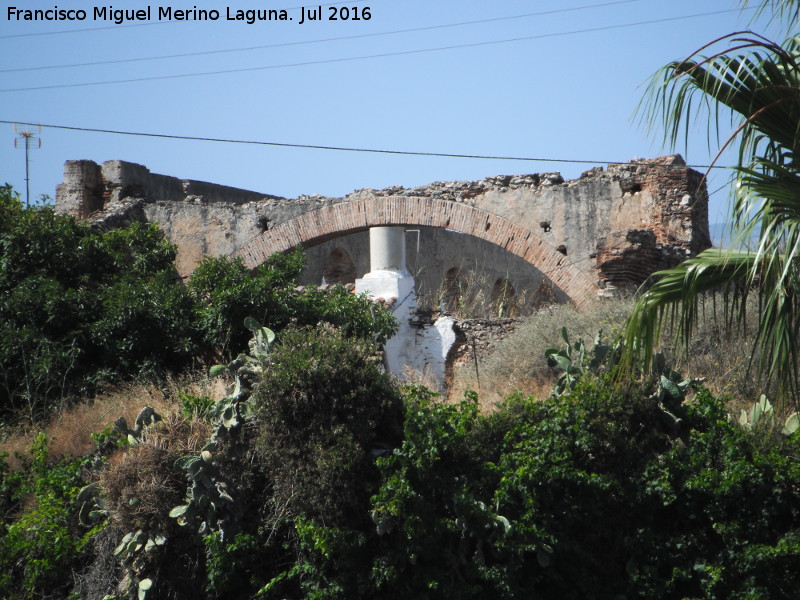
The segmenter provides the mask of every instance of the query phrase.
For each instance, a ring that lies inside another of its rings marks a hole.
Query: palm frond
[[[700,304],[704,293],[719,289],[727,291],[730,300],[726,305],[726,313],[732,322],[743,318],[745,302],[749,288],[749,278],[754,265],[755,253],[743,251],[729,251],[717,249],[709,249],[671,269],[657,272],[653,276],[658,278],[657,282],[641,295],[626,323],[623,336],[626,362],[630,359],[629,367],[638,361],[648,367],[660,342],[665,325],[670,324],[677,328],[677,336],[686,346],[697,324],[701,309]]]
[[[721,118],[727,113],[734,134],[723,143],[723,147],[732,143],[740,136],[740,166],[749,165],[752,155],[762,155],[771,161],[781,157],[785,163],[787,152],[793,156],[800,139],[800,91],[797,84],[800,73],[798,44],[796,40],[783,47],[751,32],[737,32],[714,41],[710,46],[728,43],[735,44],[707,57],[695,53],[683,61],[671,63],[657,72],[650,81],[644,101],[638,109],[639,116],[651,129],[658,128],[664,131],[664,141],[672,147],[682,139],[688,140],[693,116],[708,113],[708,145],[719,143],[718,135],[722,132]],[[730,52],[748,49],[747,54],[737,55]]]
[[[710,249],[672,269],[655,273],[660,278],[651,288],[642,294],[626,323],[623,335],[625,373],[638,364],[648,369],[666,325],[673,327],[684,351],[688,349],[690,340],[702,314],[702,302],[709,292],[722,292],[725,325],[728,329],[743,328],[747,312],[747,299],[750,294],[758,295],[758,334],[753,343],[753,354],[759,371],[778,383],[778,389],[788,396],[796,395],[798,389],[797,366],[800,325],[800,309],[796,292],[798,283],[796,270],[790,270],[787,278],[784,260],[761,256],[756,252]]]
[[[683,61],[669,64],[652,77],[645,102],[640,105],[640,115],[653,127],[663,126],[665,140],[674,146],[681,138],[688,139],[692,118],[707,116],[709,146],[716,140],[722,151],[733,144],[738,144],[738,165],[734,168],[737,178],[733,210],[734,230],[740,241],[756,239],[755,247],[746,251],[708,250],[673,269],[657,273],[658,281],[640,297],[627,323],[624,336],[625,354],[622,364],[649,364],[666,324],[674,326],[685,349],[695,328],[703,296],[711,290],[722,290],[728,328],[744,323],[747,296],[755,294],[758,300],[758,332],[754,340],[753,355],[760,373],[777,382],[780,394],[800,400],[798,386],[800,330],[800,307],[797,298],[800,282],[800,36],[779,45],[751,31],[731,33],[708,44]],[[800,0],[779,3],[796,18],[800,9]],[[730,133],[725,133],[722,121],[724,117],[730,118]],[[700,53],[721,48],[706,57]],[[720,134],[728,136],[721,143]]]
[[[758,0],[754,2],[751,0],[741,0],[742,9],[755,4],[754,19],[768,12],[772,15],[772,20],[782,20],[791,30],[795,27],[800,19],[800,1],[796,0]]]

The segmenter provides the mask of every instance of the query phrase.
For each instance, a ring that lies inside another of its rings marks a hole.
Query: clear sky
[[[357,188],[420,185],[433,181],[481,179],[491,175],[559,171],[570,179],[594,165],[666,153],[657,132],[653,136],[633,117],[649,76],[668,61],[682,58],[712,39],[748,26],[778,36],[740,10],[736,0],[436,0],[357,0],[321,8],[323,20],[308,21],[321,5],[284,0],[199,0],[183,4],[132,2],[3,0],[0,21],[0,120],[146,133],[372,149],[591,161],[587,164],[407,156],[165,139],[42,128],[42,148],[30,152],[30,196],[54,195],[66,159],[125,160],[145,165],[153,172],[229,185],[292,198],[301,194],[343,195]],[[24,151],[14,148],[15,128],[0,123],[0,178],[25,193]],[[86,20],[31,22],[8,8],[86,10]],[[703,123],[697,125],[688,149],[678,148],[690,164],[706,165],[710,157]],[[159,7],[220,11],[217,21],[158,20]],[[228,10],[285,9],[291,21],[228,21]],[[120,23],[95,18],[95,8],[151,10],[151,20]],[[724,221],[727,188],[712,195],[711,221]],[[724,185],[725,176],[715,173],[709,185],[711,192]],[[329,20],[334,11],[350,20]]]

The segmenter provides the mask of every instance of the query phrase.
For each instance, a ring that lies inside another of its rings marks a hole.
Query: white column
[[[391,309],[398,322],[398,332],[384,345],[384,356],[387,370],[400,378],[409,362],[409,351],[413,345],[413,334],[409,322],[416,309],[416,297],[413,277],[405,270],[405,232],[403,227],[371,227],[370,232],[370,263],[371,271],[355,282],[357,293],[366,293],[374,299],[394,300]]]
[[[371,227],[370,232],[370,271],[374,272],[387,270],[402,273],[406,273],[406,258],[405,230],[401,227]]]
[[[406,270],[406,257],[405,230],[401,227],[371,227],[370,232],[370,272],[355,281],[356,293],[367,293],[371,299],[395,300],[390,309],[399,323],[397,333],[384,344],[384,359],[387,370],[402,380],[410,373],[426,374],[434,380],[441,390],[444,386],[445,364],[447,355],[455,340],[452,318],[439,319],[434,326],[419,327],[411,325],[411,320],[417,310],[414,278]]]

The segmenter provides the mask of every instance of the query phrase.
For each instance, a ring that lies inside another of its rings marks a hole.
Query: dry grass
[[[496,273],[491,276],[479,263],[464,264],[448,271],[438,289],[424,291],[417,296],[417,306],[424,311],[436,311],[443,310],[461,319],[477,318],[512,317],[530,314],[537,306],[543,292],[548,299],[552,293],[546,282],[541,282],[536,293],[530,293],[527,289],[516,290],[506,277],[498,278]]]
[[[454,372],[450,395],[451,399],[459,399],[468,388],[478,392],[483,410],[492,410],[495,404],[511,393],[517,392],[538,397],[545,397],[549,395],[554,378],[551,370],[547,365],[544,354],[548,348],[562,348],[564,344],[561,334],[562,327],[566,327],[571,340],[582,337],[587,347],[591,346],[597,333],[602,331],[605,339],[616,333],[632,307],[632,301],[605,301],[595,305],[591,311],[580,312],[568,305],[552,305],[524,319],[516,331],[497,344],[495,350],[488,356],[478,356],[477,374],[472,362]]]
[[[543,353],[549,348],[564,348],[560,329],[565,326],[572,342],[581,336],[588,350],[592,345],[596,334],[602,330],[604,340],[609,341],[618,332],[633,306],[633,300],[604,300],[585,312],[579,312],[567,305],[553,305],[525,319],[516,331],[498,344],[491,355],[478,356],[478,374],[471,362],[455,371],[449,395],[450,400],[458,400],[468,388],[477,391],[484,410],[490,410],[507,395],[516,392],[537,397],[548,397],[556,375],[548,366]],[[663,350],[672,359],[676,368],[686,376],[706,378],[706,386],[716,395],[726,398],[732,414],[738,414],[743,407],[750,408],[762,393],[770,394],[771,390],[750,368],[751,351],[756,328],[753,318],[748,318],[744,330],[726,334],[720,304],[708,301],[705,305],[697,330],[686,353],[673,347],[671,332],[665,333]],[[752,307],[749,314],[754,316],[758,307]]]
[[[742,408],[750,408],[758,399],[762,393],[774,398],[774,388],[757,375],[757,364],[751,363],[753,346],[757,329],[756,317],[758,308],[755,299],[751,299],[748,308],[748,317],[742,328],[726,334],[719,301],[715,304],[709,301],[705,303],[697,331],[693,336],[686,353],[680,348],[667,348],[667,355],[673,356],[680,371],[694,377],[707,377],[706,386],[717,396],[726,398],[728,406],[732,413],[738,415]]]
[[[51,458],[55,460],[63,456],[82,456],[95,450],[90,434],[101,432],[122,415],[131,426],[135,421],[136,417],[145,406],[150,406],[162,415],[169,415],[180,410],[179,391],[196,396],[208,396],[217,400],[224,395],[224,381],[219,378],[211,379],[201,371],[178,377],[169,378],[160,385],[132,383],[119,386],[100,395],[88,402],[76,404],[56,415],[48,422],[39,424],[35,427],[28,426],[15,429],[0,442],[0,453],[5,452],[9,454],[8,462],[12,469],[20,465],[14,457],[16,453],[26,453],[30,447],[36,434],[43,431],[47,436]]]
[[[163,523],[169,510],[182,502],[186,489],[185,473],[177,471],[171,467],[179,457],[198,453],[207,442],[212,428],[207,422],[196,419],[188,419],[173,413],[145,431],[138,445],[110,457],[111,468],[104,470],[100,479],[104,494],[108,500],[115,523],[126,531],[157,526]]]
[[[430,390],[438,392],[442,391],[440,382],[429,372],[411,368],[410,366],[406,366],[399,380],[403,385],[416,385],[428,388]]]

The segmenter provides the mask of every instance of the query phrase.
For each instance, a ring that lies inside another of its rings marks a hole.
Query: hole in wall
[[[328,257],[323,274],[326,283],[331,284],[341,284],[354,283],[356,278],[356,270],[354,262],[347,250],[340,248],[334,248]]]
[[[442,289],[440,305],[440,310],[447,313],[453,313],[457,311],[464,289],[464,284],[460,267],[453,267],[446,272],[442,285]]]
[[[507,277],[501,277],[496,280],[493,286],[490,299],[493,314],[499,317],[517,316],[518,310],[516,303],[516,290]]]
[[[620,186],[623,193],[629,193],[634,194],[642,191],[643,187],[641,183],[637,182],[620,182]]]

